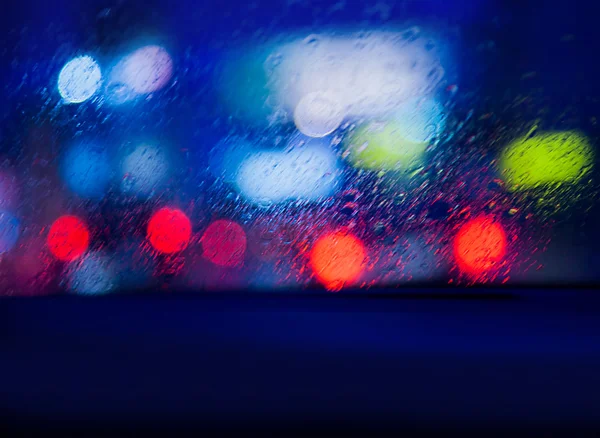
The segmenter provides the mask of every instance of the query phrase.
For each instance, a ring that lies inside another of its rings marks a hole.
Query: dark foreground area
[[[0,305],[0,389],[1,426],[14,431],[108,436],[138,432],[180,435],[184,432],[289,434],[363,435],[396,433],[425,434],[456,429],[492,433],[544,431],[557,435],[579,436],[592,431],[600,425],[600,323],[597,290],[511,290],[488,292],[480,290],[441,295],[434,290],[419,289],[397,296],[295,296],[217,294],[204,296],[176,295],[126,296],[85,299],[74,297],[1,300]]]

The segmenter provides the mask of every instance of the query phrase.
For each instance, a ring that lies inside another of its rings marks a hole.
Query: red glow
[[[177,209],[166,208],[162,208],[155,213],[150,220],[147,229],[147,236],[152,246],[159,252],[168,254],[178,252],[184,250],[188,245],[191,237],[192,229],[191,223],[187,216],[181,211]]]
[[[480,217],[468,221],[459,231],[454,241],[454,254],[459,267],[464,272],[475,274],[481,274],[491,269],[495,266],[503,259],[506,254],[506,247],[507,241],[505,232],[501,225],[488,217]]]
[[[60,216],[51,226],[47,239],[48,246],[52,254],[57,258],[64,261],[72,261],[77,259],[83,255],[89,246],[89,231],[87,225],[79,218],[75,216],[67,216]]]
[[[341,289],[345,284],[352,283],[357,279],[362,272],[366,256],[364,246],[360,240],[353,235],[342,232],[335,232],[321,237],[316,243],[311,252],[310,257],[312,268],[319,280],[328,288],[334,290]]]
[[[239,265],[243,262],[247,243],[246,235],[242,227],[233,221],[225,220],[217,220],[208,226],[203,235],[201,241],[203,248],[203,256],[213,263],[220,266],[235,266]]]

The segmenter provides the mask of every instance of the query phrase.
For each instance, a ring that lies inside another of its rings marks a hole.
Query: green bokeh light
[[[346,142],[346,151],[349,161],[356,167],[371,170],[389,170],[407,172],[421,164],[428,144],[427,142],[412,142],[402,136],[401,127],[397,122],[392,121],[385,123],[371,123],[358,128],[349,138]]]
[[[500,157],[499,164],[508,188],[515,191],[568,183],[577,183],[590,171],[593,160],[593,150],[587,138],[581,133],[574,131],[542,133],[529,138],[525,137],[515,140],[505,148]]]

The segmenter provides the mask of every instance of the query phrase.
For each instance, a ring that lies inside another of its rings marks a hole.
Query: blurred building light
[[[268,77],[268,86],[276,102],[291,114],[312,106],[303,101],[317,92],[335,96],[336,102],[333,120],[340,114],[351,119],[359,119],[363,117],[375,117],[389,114],[399,105],[412,97],[430,94],[435,90],[445,75],[440,59],[439,51],[433,41],[421,35],[417,27],[409,32],[372,32],[367,34],[331,35],[320,35],[298,40],[282,45],[271,53],[265,64]],[[330,107],[325,112],[333,112]]]

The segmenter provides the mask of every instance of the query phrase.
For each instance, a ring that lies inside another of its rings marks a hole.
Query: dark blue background
[[[165,296],[92,299],[63,298],[8,300],[0,301],[0,344],[3,348],[0,369],[0,410],[3,424],[51,427],[70,430],[140,428],[190,430],[243,430],[368,431],[462,429],[569,429],[574,434],[598,426],[600,397],[598,298],[595,291],[514,291],[514,295],[494,295],[478,290],[472,297],[436,298],[426,290],[418,290],[419,298],[355,298],[339,295],[324,297],[280,296]]]

